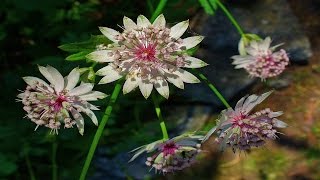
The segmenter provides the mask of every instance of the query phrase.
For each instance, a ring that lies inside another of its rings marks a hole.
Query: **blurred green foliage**
[[[58,179],[77,179],[79,174],[96,128],[90,121],[86,120],[84,137],[80,135],[76,129],[60,130],[59,135],[54,139],[47,128],[40,127],[34,132],[35,124],[25,118],[21,103],[14,101],[18,93],[17,89],[25,89],[25,84],[20,78],[27,75],[41,77],[37,69],[36,64],[44,65],[48,64],[54,66],[65,75],[73,68],[78,66],[82,68],[92,66],[91,62],[82,61],[87,53],[91,52],[97,43],[108,43],[98,30],[98,26],[106,26],[118,29],[117,24],[122,24],[122,19],[124,15],[135,19],[140,14],[144,14],[148,17],[152,16],[151,12],[157,5],[157,0],[142,1],[120,0],[90,0],[86,1],[64,0],[2,0],[0,8],[0,83],[0,113],[2,117],[0,124],[0,179],[29,179],[33,176],[37,179],[45,179],[52,176],[52,143],[56,143],[58,147],[57,153]],[[120,152],[126,152],[134,148],[159,138],[161,132],[156,130],[158,123],[150,120],[155,119],[151,103],[146,101],[137,91],[129,95],[121,96],[115,108],[101,142],[108,147],[107,155],[111,156]],[[174,23],[186,19],[196,12],[199,6],[197,1],[191,0],[177,0],[168,2],[164,13],[168,21]],[[102,66],[98,65],[93,68],[84,69],[83,78],[89,81],[96,81],[93,72]],[[107,86],[97,86],[97,90],[110,94],[113,84]],[[103,111],[95,113],[100,119],[108,99],[96,103]],[[59,49],[67,50],[69,53],[64,52]],[[57,47],[62,44],[68,44],[63,46]]]

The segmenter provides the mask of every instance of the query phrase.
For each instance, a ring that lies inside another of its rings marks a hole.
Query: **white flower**
[[[151,155],[147,158],[146,165],[151,167],[156,169],[154,170],[164,173],[168,173],[177,171],[186,168],[190,166],[196,162],[196,158],[201,151],[199,142],[203,139],[203,135],[196,135],[193,133],[187,133],[189,134],[184,134],[173,138],[168,140],[159,140],[149,144],[136,148],[131,152],[135,152],[134,156],[129,160],[132,161],[140,155],[145,152]]]
[[[252,40],[247,48],[240,48],[243,50],[242,55],[238,55],[230,57],[234,60],[232,64],[234,64],[236,69],[243,68],[252,76],[261,78],[262,80],[279,75],[284,71],[286,67],[289,63],[289,59],[285,50],[281,49],[280,51],[274,52],[276,48],[282,45],[282,44],[277,45],[270,48],[271,42],[270,36],[263,40]]]
[[[278,136],[275,134],[279,132],[274,128],[283,128],[287,127],[287,124],[276,118],[284,113],[280,112],[274,112],[267,108],[251,114],[250,113],[255,106],[259,104],[268,97],[271,93],[271,91],[258,96],[255,94],[241,98],[237,103],[235,109],[230,108],[222,111],[216,127],[215,127],[208,132],[204,140],[206,140],[214,133],[218,133],[218,138],[216,138],[216,142],[220,143],[222,151],[226,146],[232,147],[232,148],[235,153],[236,149],[242,150],[246,150],[252,147],[259,147],[265,144],[266,139],[274,139]]]
[[[80,113],[84,113],[89,116],[94,124],[98,126],[98,121],[95,115],[91,110],[98,110],[97,107],[87,102],[88,101],[96,101],[94,100],[105,98],[106,94],[96,91],[92,91],[94,85],[90,83],[83,83],[76,87],[80,77],[80,73],[78,68],[73,69],[68,76],[64,77],[54,68],[50,66],[44,67],[39,65],[39,69],[42,75],[49,81],[50,85],[44,81],[36,77],[27,76],[23,78],[28,85],[25,91],[17,96],[22,102],[24,106],[23,108],[27,113],[27,117],[37,124],[37,128],[42,125],[52,129],[57,134],[63,121],[65,128],[72,128],[75,123],[78,128],[79,132],[83,136],[84,128],[84,119]]]
[[[184,83],[196,83],[201,82],[196,77],[181,68],[198,68],[208,65],[199,59],[189,56],[185,50],[195,47],[203,40],[204,36],[195,36],[182,39],[180,38],[187,29],[190,21],[184,21],[177,24],[171,28],[166,28],[166,20],[161,13],[152,24],[149,21],[145,16],[139,15],[136,23],[127,17],[123,18],[124,30],[122,33],[106,27],[100,27],[100,31],[108,38],[115,43],[109,44],[107,49],[94,51],[87,56],[88,59],[102,63],[108,63],[108,65],[96,72],[97,75],[104,76],[98,84],[110,83],[125,76],[126,80],[123,89],[123,93],[125,94],[130,92],[138,86],[144,97],[148,98],[154,86],[164,98],[169,98],[169,90],[168,81],[180,89],[184,89]]]

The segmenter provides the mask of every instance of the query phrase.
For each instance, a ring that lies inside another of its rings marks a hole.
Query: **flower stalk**
[[[212,90],[219,99],[225,106],[226,108],[230,108],[231,107],[224,97],[223,96],[217,89],[207,78],[205,75],[194,69],[193,70],[199,77],[202,81],[206,83],[208,87]]]
[[[81,180],[85,180],[87,172],[89,168],[93,157],[100,138],[103,132],[104,128],[108,121],[110,116],[113,109],[113,107],[121,90],[122,85],[122,81],[121,79],[117,81],[117,82],[111,96],[107,107],[100,123],[97,130],[91,145],[85,162],[79,179]]]
[[[156,9],[153,13],[150,20],[152,22],[160,15],[164,8],[168,0],[160,0],[159,4],[158,4]]]
[[[161,112],[160,105],[159,107],[159,102],[155,94],[153,92],[152,97],[155,107],[155,110],[158,118],[160,121],[160,126],[162,131],[163,137],[163,139],[164,141],[169,139],[168,132],[167,134],[167,129],[163,118]]]
[[[244,36],[245,35],[244,32],[240,26],[229,11],[228,10],[219,0],[216,0],[217,5],[220,7],[223,12],[224,12],[231,22],[235,27],[241,36]]]

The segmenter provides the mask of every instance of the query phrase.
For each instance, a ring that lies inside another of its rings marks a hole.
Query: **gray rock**
[[[201,45],[201,47],[196,56],[204,60],[210,65],[200,70],[205,74],[208,78],[228,100],[236,99],[245,94],[245,90],[255,83],[256,79],[249,78],[247,73],[243,70],[236,70],[231,63],[231,56],[238,54],[238,44],[240,36],[234,27],[222,11],[218,9],[215,16],[209,16],[204,14],[200,14],[194,18],[191,24],[194,31],[198,32],[206,37]],[[239,23],[246,33],[254,33],[264,37],[270,36],[273,40],[274,44],[285,43],[282,48],[286,49],[289,54],[290,59],[292,63],[304,64],[308,63],[308,59],[312,54],[309,41],[302,29],[296,17],[292,12],[288,3],[284,0],[266,0],[262,1],[253,1],[249,4],[239,3],[234,4],[232,3],[226,5]],[[210,90],[206,85],[193,84],[185,86],[185,90],[178,92],[178,96],[184,101],[186,100],[213,104],[216,107],[220,107],[223,105]]]

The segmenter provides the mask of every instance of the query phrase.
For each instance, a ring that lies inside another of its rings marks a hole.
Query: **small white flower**
[[[195,162],[197,157],[201,151],[201,144],[198,143],[203,139],[203,135],[196,135],[193,133],[188,133],[173,138],[168,140],[159,140],[149,144],[140,147],[133,150],[132,152],[136,152],[130,161],[132,161],[140,155],[145,152],[150,155],[145,162],[147,166],[155,169],[156,171],[164,173],[170,173],[184,169],[191,166]]]
[[[169,90],[168,81],[182,90],[184,87],[184,83],[199,83],[199,79],[190,73],[181,68],[198,68],[208,65],[199,59],[189,56],[185,50],[195,47],[203,40],[204,36],[195,36],[182,39],[180,38],[187,29],[190,21],[183,21],[170,28],[166,28],[166,20],[161,13],[152,24],[149,21],[145,16],[139,15],[136,23],[126,16],[123,20],[124,30],[122,33],[106,27],[100,27],[100,31],[108,38],[115,43],[109,45],[107,49],[94,51],[87,56],[87,58],[100,63],[108,63],[108,65],[97,72],[97,75],[104,76],[98,84],[110,83],[123,77],[127,78],[123,88],[123,94],[128,93],[138,87],[145,98],[148,98],[154,86],[164,98],[169,98]]]
[[[277,45],[270,48],[271,42],[270,36],[263,40],[251,40],[249,46],[245,47],[241,47],[240,53],[242,54],[230,57],[234,60],[232,64],[234,64],[236,69],[244,68],[250,75],[254,77],[258,77],[264,80],[267,78],[273,77],[281,74],[289,63],[289,59],[285,50],[281,49],[280,51],[274,52],[276,48],[282,45],[282,44]]]
[[[234,153],[237,149],[242,150],[247,150],[253,147],[259,147],[265,144],[265,141],[269,139],[274,139],[278,136],[275,134],[279,132],[275,128],[283,128],[287,127],[287,124],[276,118],[284,113],[280,111],[276,112],[272,111],[268,108],[256,112],[252,114],[250,114],[254,107],[261,103],[264,100],[271,94],[271,91],[258,96],[255,94],[241,98],[237,103],[234,109],[230,108],[222,111],[216,127],[212,128],[207,134],[204,140],[207,140],[213,133],[217,133],[218,137],[216,138],[216,142],[220,144],[222,150],[227,146],[232,147]]]
[[[46,82],[36,77],[27,76],[23,78],[28,85],[25,91],[17,96],[22,102],[24,106],[24,109],[27,113],[27,117],[37,124],[37,128],[42,125],[52,129],[57,134],[63,121],[65,128],[72,128],[75,123],[78,128],[79,132],[83,136],[84,128],[84,119],[80,113],[84,113],[89,116],[94,124],[98,126],[98,120],[92,110],[98,110],[97,107],[87,102],[88,101],[96,101],[94,100],[105,98],[106,94],[96,91],[92,91],[94,85],[90,83],[83,83],[79,86],[76,87],[80,77],[80,73],[78,68],[73,69],[68,76],[64,77],[54,68],[50,66],[44,67],[39,65],[39,69],[42,75],[49,81],[50,85]]]

